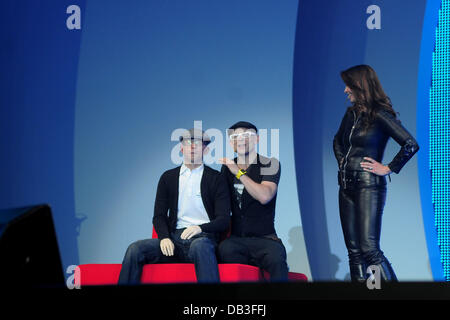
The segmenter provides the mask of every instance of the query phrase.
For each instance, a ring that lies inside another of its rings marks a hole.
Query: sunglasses
[[[234,141],[240,138],[244,139],[248,139],[252,136],[256,136],[256,133],[250,131],[246,131],[241,133],[233,134],[229,136],[230,140]]]
[[[182,143],[183,145],[187,146],[196,145],[194,146],[199,146],[203,144],[203,140],[184,139],[183,138]]]

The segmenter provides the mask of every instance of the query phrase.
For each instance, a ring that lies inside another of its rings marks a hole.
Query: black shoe
[[[351,281],[354,282],[361,283],[365,283],[366,281],[366,273],[365,266],[362,264],[356,264],[354,265],[350,265],[350,271]]]

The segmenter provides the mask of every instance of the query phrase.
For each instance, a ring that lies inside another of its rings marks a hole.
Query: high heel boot
[[[366,276],[365,274],[366,270],[364,265],[362,264],[354,264],[350,265],[350,271],[351,281],[353,282],[364,283],[366,280]]]

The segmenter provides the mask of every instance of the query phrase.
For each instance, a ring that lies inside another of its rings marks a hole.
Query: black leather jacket
[[[390,136],[401,146],[400,150],[388,165],[391,171],[398,173],[410,158],[418,151],[419,147],[413,136],[401,125],[400,121],[396,119],[389,113],[383,110],[377,111],[375,120],[365,132],[361,128],[360,116],[355,111],[349,108],[344,116],[339,129],[333,140],[334,153],[337,160],[340,172],[351,171],[364,171],[360,164],[364,157],[369,157],[381,163],[387,142]]]

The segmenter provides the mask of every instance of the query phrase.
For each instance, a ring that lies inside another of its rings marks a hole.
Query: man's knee
[[[142,241],[135,241],[129,245],[127,249],[126,254],[129,255],[133,256],[139,254],[140,250],[140,242]]]
[[[231,241],[227,240],[223,240],[219,245],[218,250],[218,254],[221,261],[225,262],[233,260],[234,257],[235,259],[236,253],[236,248]]]
[[[286,255],[280,251],[278,252],[273,252],[270,254],[265,255],[263,259],[265,260],[267,264],[275,265],[282,264],[286,263]]]
[[[198,238],[192,241],[192,242],[189,249],[189,254],[192,255],[197,255],[202,254],[211,253],[215,254],[215,243],[210,239],[206,237],[201,237],[203,238]]]
[[[282,264],[286,263],[287,256],[286,255],[286,251],[283,245],[278,243],[272,243],[272,244],[268,246],[266,252],[263,256],[263,260],[266,264],[273,265]]]
[[[126,256],[130,258],[135,258],[139,259],[141,257],[145,255],[158,255],[160,249],[159,248],[159,241],[156,239],[149,239],[145,240],[139,240],[134,242],[129,245],[126,252]]]

